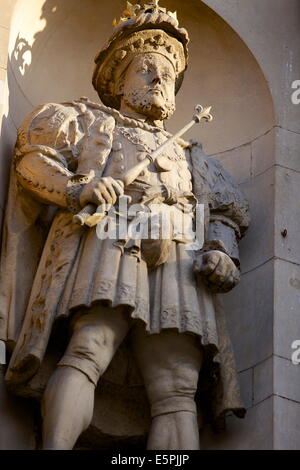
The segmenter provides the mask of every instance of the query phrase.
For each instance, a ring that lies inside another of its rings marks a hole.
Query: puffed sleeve
[[[25,120],[19,130],[15,153],[14,167],[20,184],[39,200],[46,203],[69,209],[74,213],[81,209],[78,202],[78,195],[83,185],[89,182],[95,175],[95,162],[91,162],[89,170],[78,174],[78,164],[84,160],[85,164],[81,164],[85,171],[89,166],[88,157],[92,153],[91,148],[97,144],[98,152],[97,168],[98,172],[104,164],[111,147],[112,136],[114,125],[114,119],[100,111],[91,109],[84,103],[79,101],[60,104],[52,103],[41,106],[32,112]],[[102,143],[102,148],[98,145]]]
[[[219,250],[230,256],[237,266],[239,266],[239,257],[238,242],[246,232],[250,222],[249,205],[242,191],[231,176],[216,159],[206,156],[202,149],[201,143],[197,141],[193,141],[190,148],[193,171],[193,176],[194,192],[199,203],[204,203],[206,207],[206,230],[205,241],[203,251],[215,250]]]

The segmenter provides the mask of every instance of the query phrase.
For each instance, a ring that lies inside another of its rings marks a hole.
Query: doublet
[[[130,311],[132,317],[144,321],[146,330],[150,333],[158,333],[163,329],[177,329],[181,332],[188,332],[201,336],[207,343],[216,339],[216,333],[214,328],[207,330],[207,322],[198,315],[203,309],[199,304],[196,279],[193,272],[194,253],[186,250],[185,244],[177,241],[173,232],[169,256],[165,263],[153,269],[148,267],[143,255],[143,249],[138,241],[134,240],[134,250],[131,249],[133,243],[122,243],[112,239],[99,240],[96,229],[88,229],[82,238],[79,258],[75,268],[76,272],[70,274],[74,281],[72,289],[68,289],[68,299],[64,295],[62,303],[67,311],[74,311],[80,308],[88,308],[98,302],[115,308],[122,306]],[[140,129],[116,124],[112,140],[112,147],[103,171],[103,176],[111,176],[117,179],[145,158],[146,154],[154,150],[168,139],[159,129],[154,133]],[[190,170],[189,151],[176,143],[165,150],[163,157],[171,162],[171,171],[159,171],[154,162],[124,191],[133,198],[133,202],[140,202],[146,189],[165,185],[182,194],[192,194],[192,176]],[[167,212],[169,205],[162,202],[161,204]],[[193,213],[187,216],[193,219]]]
[[[115,178],[120,178],[127,171],[145,159],[146,155],[155,150],[167,140],[166,136],[158,130],[154,133],[138,128],[131,128],[117,124],[114,133],[112,147],[104,173]],[[146,187],[157,186],[165,184],[178,191],[183,192],[191,192],[192,188],[192,176],[190,171],[189,154],[178,143],[174,143],[164,151],[162,156],[170,161],[172,168],[168,171],[159,171],[153,162],[138,177],[135,182]]]

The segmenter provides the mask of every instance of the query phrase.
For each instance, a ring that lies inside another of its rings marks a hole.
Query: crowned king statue
[[[133,376],[123,371],[130,361],[135,366],[140,388],[147,396],[150,419],[147,449],[199,449],[199,417],[219,427],[229,411],[242,418],[246,412],[241,402],[233,353],[219,296],[235,287],[240,278],[238,243],[249,223],[248,206],[239,188],[218,161],[205,155],[199,140],[185,141],[179,134],[174,137],[165,130],[165,121],[175,113],[175,96],[181,87],[188,61],[188,32],[179,27],[177,15],[158,5],[158,0],[127,6],[109,41],[96,57],[93,83],[102,103],[94,103],[84,98],[60,104],[51,103],[39,106],[25,120],[19,130],[13,161],[4,229],[0,273],[0,339],[5,341],[11,357],[6,373],[6,385],[12,393],[28,396],[38,389],[42,396],[43,444],[44,449],[72,449],[79,437],[92,421],[96,395],[114,360],[116,365],[110,379],[112,383],[128,385]],[[142,214],[154,214],[143,237],[137,237],[138,230],[119,233],[122,222],[131,227]],[[195,226],[197,209],[200,205],[203,209],[202,227],[204,243],[191,243],[190,228]],[[106,223],[112,212],[114,216],[115,236],[101,237],[99,227]],[[212,120],[209,111],[200,107],[194,120]],[[168,236],[163,236],[160,224],[165,216],[169,217]],[[48,361],[50,345],[56,352],[56,361]],[[158,236],[153,236],[149,227],[154,217]],[[120,207],[126,203],[128,210],[124,216]],[[121,350],[125,351],[127,362],[122,359]],[[122,404],[122,387],[118,397]]]

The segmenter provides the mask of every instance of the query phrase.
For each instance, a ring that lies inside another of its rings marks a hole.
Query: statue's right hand
[[[86,184],[81,193],[79,201],[81,206],[84,207],[88,204],[92,203],[97,206],[101,205],[105,203],[113,205],[115,204],[118,198],[124,194],[124,185],[122,181],[115,179],[111,177],[104,177],[102,178],[94,178],[93,180]]]

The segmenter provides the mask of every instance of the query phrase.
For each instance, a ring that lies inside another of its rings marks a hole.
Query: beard
[[[155,94],[150,92],[140,91],[133,90],[124,95],[123,97],[125,104],[135,111],[153,120],[164,120],[168,119],[172,116],[175,111],[175,99],[169,100],[164,98],[162,94]]]

